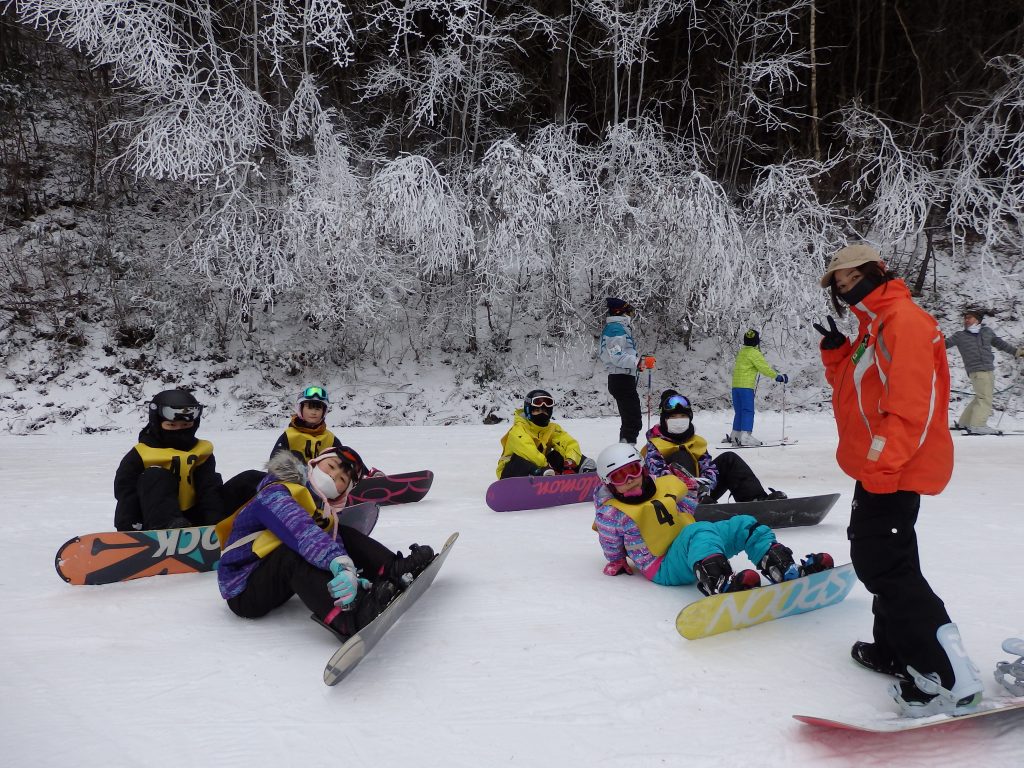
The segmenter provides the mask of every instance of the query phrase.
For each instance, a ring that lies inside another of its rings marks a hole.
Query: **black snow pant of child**
[[[137,490],[142,520],[142,529],[147,530],[177,528],[215,524],[225,517],[220,495],[213,499],[200,499],[192,508],[180,511],[178,497],[179,481],[176,475],[170,471],[159,467],[150,467],[143,471],[137,482]]]
[[[259,618],[282,605],[295,595],[322,621],[334,607],[334,599],[328,591],[327,584],[332,578],[331,572],[312,565],[295,551],[282,544],[261,560],[247,580],[245,590],[227,601],[229,608],[237,615],[244,618]],[[373,582],[395,560],[395,554],[375,540],[350,527],[341,526],[339,530],[343,545],[363,577]]]
[[[223,490],[224,505],[227,516],[232,514],[255,496],[260,482],[266,477],[266,473],[259,470],[246,470],[232,477],[224,483]]]
[[[938,628],[951,622],[942,600],[934,593],[921,571],[915,525],[920,505],[920,495],[911,491],[877,494],[866,491],[858,480],[855,487],[848,537],[850,541],[852,563],[859,579],[873,596],[872,610],[874,615],[873,638],[879,658],[889,657],[903,667],[909,665],[922,674],[938,673],[943,687],[951,688],[954,682],[952,667],[936,636]]]
[[[500,479],[518,477],[542,475],[545,468],[539,468],[530,461],[518,455],[513,454],[503,468]],[[565,474],[565,458],[553,448],[547,452],[548,466],[558,474]],[[580,459],[580,465],[588,458],[584,455]],[[570,475],[578,471],[578,465],[576,470],[570,470]]]
[[[637,387],[637,380],[635,376],[628,374],[608,374],[608,391],[615,400],[619,411],[621,424],[619,438],[631,444],[635,444],[643,426],[641,405]]]
[[[730,493],[735,501],[742,502],[764,499],[767,495],[766,490],[747,463],[736,452],[726,451],[714,458],[713,462],[718,470],[718,481],[709,499],[713,504],[726,494]]]

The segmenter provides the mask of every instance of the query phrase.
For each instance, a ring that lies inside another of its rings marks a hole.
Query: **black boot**
[[[694,570],[699,590],[706,596],[733,591],[740,591],[754,588],[760,585],[760,577],[752,570],[745,570],[734,574],[728,560],[721,554],[716,554],[705,558],[695,564]]]
[[[401,592],[434,560],[434,552],[430,546],[413,544],[410,547],[410,554],[406,556],[399,552],[387,570],[386,578],[393,582]]]
[[[349,613],[354,615],[355,630],[360,630],[368,625],[382,613],[397,595],[399,590],[392,582],[386,579],[381,579],[371,584],[369,591],[360,590],[359,594]]]
[[[879,673],[893,676],[902,681],[910,682],[910,678],[904,666],[893,658],[883,654],[875,644],[861,641],[856,641],[851,648],[851,656],[855,662],[868,669]]]
[[[762,574],[772,582],[777,583],[798,578],[800,574],[795,564],[791,549],[777,542],[772,544],[768,551],[761,560],[758,566]]]

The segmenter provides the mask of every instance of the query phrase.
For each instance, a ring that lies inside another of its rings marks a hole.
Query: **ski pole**
[[[648,382],[647,405],[647,430],[650,431],[651,419],[651,409],[652,387],[652,371],[648,368]]]
[[[782,435],[781,442],[785,443],[786,439],[785,418],[786,420],[786,397],[787,383],[783,381],[782,409]]]
[[[652,356],[644,356],[643,361],[644,367],[646,367],[648,371],[647,415],[647,430],[650,431],[652,405],[651,407],[652,395],[652,372],[655,365],[655,358]]]

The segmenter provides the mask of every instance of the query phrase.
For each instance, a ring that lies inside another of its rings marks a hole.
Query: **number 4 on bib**
[[[692,640],[710,636],[834,605],[845,599],[857,581],[852,564],[847,564],[801,578],[764,586],[750,590],[712,595],[687,605],[678,615],[676,621],[677,630],[683,637]]]

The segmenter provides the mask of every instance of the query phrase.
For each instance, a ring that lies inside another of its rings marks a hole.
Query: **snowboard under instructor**
[[[976,668],[965,653],[957,627],[921,572],[915,528],[922,494],[935,495],[944,490],[953,470],[953,444],[947,425],[950,381],[943,336],[935,319],[915,304],[905,283],[887,270],[878,251],[864,243],[842,247],[832,259],[819,283],[830,291],[833,306],[840,316],[848,305],[860,324],[853,341],[839,331],[832,316],[827,318],[828,327],[813,324],[823,337],[820,347],[826,378],[833,389],[832,401],[839,439],[837,463],[856,482],[848,531],[852,562],[860,582],[873,594],[873,642],[855,642],[851,651],[854,660],[871,670],[901,678],[889,691],[905,716],[922,717],[940,713],[964,714],[975,710],[984,690]]]

